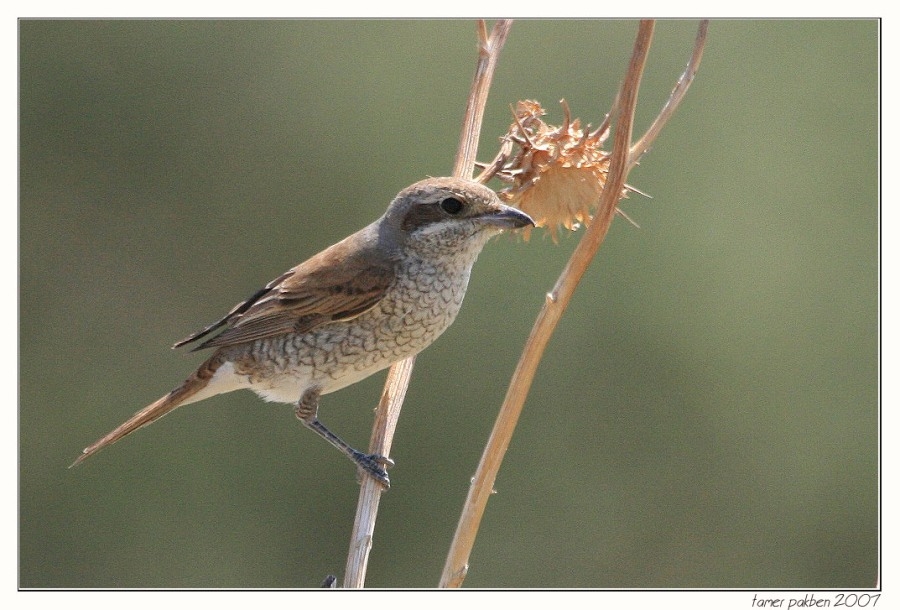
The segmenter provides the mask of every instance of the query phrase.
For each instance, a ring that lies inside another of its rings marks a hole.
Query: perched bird
[[[502,204],[493,191],[476,182],[453,178],[429,178],[401,190],[380,219],[279,276],[219,320],[173,345],[179,347],[205,338],[195,349],[216,348],[214,352],[187,380],[88,447],[72,465],[77,465],[89,456],[181,406],[233,390],[250,389],[266,400],[293,404],[298,419],[387,486],[390,482],[384,466],[392,463],[385,457],[358,452],[326,428],[317,417],[320,396],[339,390],[426,348],[454,321],[463,300],[473,264],[489,238],[503,230],[534,225],[528,214]]]

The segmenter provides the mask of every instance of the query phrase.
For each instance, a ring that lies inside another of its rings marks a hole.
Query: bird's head
[[[382,221],[400,234],[406,245],[417,249],[429,248],[439,251],[455,251],[481,248],[491,236],[507,229],[515,229],[534,225],[532,219],[524,212],[501,203],[495,192],[477,182],[456,178],[429,178],[416,183],[402,190],[391,203]]]

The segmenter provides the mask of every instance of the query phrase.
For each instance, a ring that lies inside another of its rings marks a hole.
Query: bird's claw
[[[387,488],[390,488],[390,480],[386,468],[394,466],[394,461],[385,456],[374,454],[365,454],[358,452],[354,454],[354,460],[361,468]]]
[[[394,460],[388,457],[376,453],[366,454],[356,450],[353,454],[353,461],[370,475],[377,481],[388,488],[391,486],[391,480],[387,473],[386,467],[394,466]]]

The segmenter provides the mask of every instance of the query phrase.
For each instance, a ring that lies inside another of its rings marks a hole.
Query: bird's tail
[[[218,393],[218,391],[204,392],[218,369],[226,360],[216,354],[198,368],[184,383],[153,403],[136,413],[126,421],[91,445],[85,448],[80,456],[71,464],[70,468],[78,465],[87,458],[105,447],[114,443],[136,430],[157,420],[178,407]]]

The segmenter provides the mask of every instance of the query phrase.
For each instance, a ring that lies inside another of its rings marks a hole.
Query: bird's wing
[[[179,347],[205,337],[221,327],[227,327],[223,332],[199,345],[196,349],[233,345],[285,333],[304,333],[323,323],[354,318],[376,305],[384,296],[395,277],[393,261],[370,249],[353,248],[346,239],[320,253],[275,279],[248,299],[238,304],[222,319],[175,344]]]

